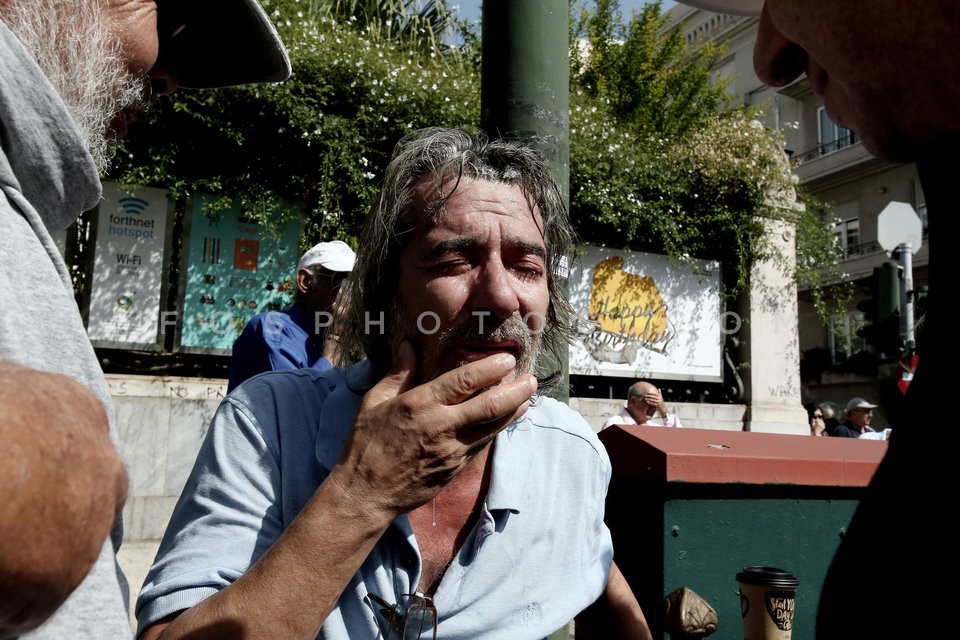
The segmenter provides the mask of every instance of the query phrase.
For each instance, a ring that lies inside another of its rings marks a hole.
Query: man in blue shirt
[[[611,464],[602,444],[582,417],[560,402],[535,394],[558,375],[536,369],[540,348],[565,349],[575,327],[557,274],[574,238],[560,191],[543,154],[517,141],[489,140],[476,131],[431,128],[409,134],[397,147],[385,175],[383,192],[368,220],[353,276],[344,340],[366,357],[348,369],[286,371],[256,377],[229,394],[218,410],[139,597],[137,609],[140,640],[213,637],[349,640],[357,638],[542,639],[575,618],[588,637],[651,640],[644,614],[614,561],[610,534],[603,520]]]
[[[245,380],[264,371],[313,367],[323,371],[340,363],[339,335],[331,327],[341,286],[354,265],[355,253],[347,244],[341,241],[318,243],[303,255],[297,265],[294,304],[284,311],[269,311],[258,314],[251,319],[233,345],[229,375],[228,392]]]
[[[870,426],[873,411],[877,406],[860,397],[854,397],[849,400],[845,408],[843,420],[835,426],[829,435],[835,437],[860,438],[864,433],[873,432]]]

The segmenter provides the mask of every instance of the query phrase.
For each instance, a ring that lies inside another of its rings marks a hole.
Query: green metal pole
[[[521,139],[533,142],[544,152],[564,195],[565,202],[569,204],[569,11],[568,0],[484,0],[482,6],[481,127],[492,137]],[[568,359],[565,351],[551,369],[560,370],[565,382],[568,378]],[[568,389],[566,383],[552,395],[561,400],[568,401]],[[561,280],[566,291],[566,276]]]

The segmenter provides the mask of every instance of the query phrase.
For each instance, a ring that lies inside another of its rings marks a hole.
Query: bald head
[[[638,425],[642,425],[649,421],[657,412],[666,413],[661,393],[655,385],[646,381],[639,381],[629,388],[627,400],[627,411]]]
[[[651,383],[644,381],[640,381],[630,387],[628,393],[628,400],[632,397],[642,397],[647,394],[652,393],[658,393],[657,387]]]

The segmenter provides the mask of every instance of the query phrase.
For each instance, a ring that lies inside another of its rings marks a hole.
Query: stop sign
[[[911,252],[915,253],[922,247],[922,222],[911,205],[903,202],[891,201],[881,212],[878,217],[878,241],[884,250],[889,253],[905,242],[910,244]]]

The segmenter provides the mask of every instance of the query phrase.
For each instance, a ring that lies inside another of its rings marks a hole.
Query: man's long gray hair
[[[479,130],[431,127],[408,134],[396,145],[385,175],[383,188],[367,219],[351,281],[350,323],[343,336],[347,353],[361,353],[372,362],[377,379],[388,370],[394,358],[389,333],[397,328],[389,326],[403,302],[397,300],[401,255],[416,224],[423,218],[439,221],[445,202],[454,192],[462,179],[476,179],[519,186],[530,205],[531,217],[536,206],[544,222],[541,231],[547,254],[547,273],[550,298],[545,327],[540,335],[541,345],[560,359],[572,335],[572,313],[562,281],[558,276],[574,243],[574,235],[561,191],[543,154],[534,147],[517,141],[489,138]],[[415,202],[416,188],[426,178],[437,186],[435,199],[426,204],[426,211],[419,211]],[[537,368],[543,385],[559,382],[557,372],[544,373]],[[452,179],[453,185],[444,192],[439,188]]]

